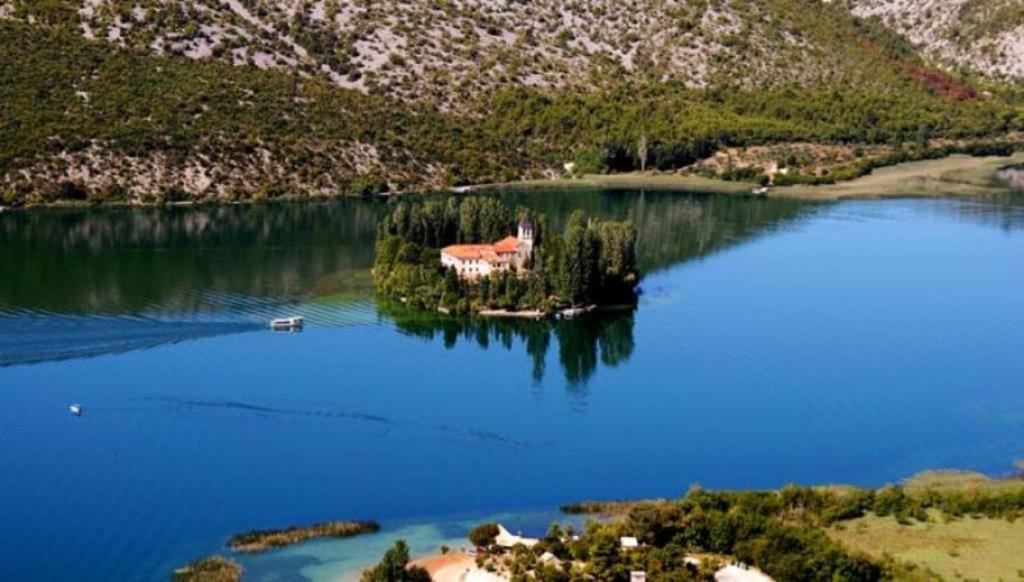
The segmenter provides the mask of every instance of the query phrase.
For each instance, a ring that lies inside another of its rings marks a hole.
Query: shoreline
[[[1024,164],[1024,151],[1019,151],[1010,156],[990,156],[976,157],[965,154],[954,154],[941,158],[906,162],[878,168],[867,174],[851,180],[824,185],[798,185],[770,187],[764,198],[782,198],[814,201],[922,197],[951,197],[1011,193],[1019,190],[997,181],[996,173],[1003,169]],[[0,206],[0,213],[32,210],[114,208],[126,209],[195,207],[200,206],[241,206],[272,203],[323,202],[345,199],[388,199],[406,196],[427,196],[445,193],[455,194],[501,192],[515,190],[633,189],[693,193],[756,196],[753,191],[760,184],[676,173],[651,173],[587,174],[577,178],[530,179],[508,182],[484,183],[437,190],[385,192],[363,197],[343,196],[284,196],[270,200],[196,200],[168,203],[62,201],[24,206]]]
[[[678,497],[646,497],[568,502],[557,508],[493,510],[484,513],[469,512],[439,517],[426,513],[383,528],[376,534],[382,538],[378,548],[345,569],[333,571],[332,579],[357,581],[361,572],[377,563],[389,545],[396,539],[408,539],[411,543],[417,536],[413,529],[436,523],[456,524],[467,531],[472,525],[487,522],[505,523],[512,531],[522,526],[527,535],[543,536],[544,528],[553,521],[580,528],[589,519],[604,521],[623,518],[636,505],[672,503]],[[862,490],[882,490],[888,486],[898,485],[910,494],[918,494],[930,490],[942,492],[969,491],[999,494],[1024,488],[1024,464],[1018,462],[1016,470],[985,473],[968,469],[943,469],[923,470],[895,481],[882,481],[858,485],[825,482],[796,486],[810,489],[840,493]],[[411,544],[410,563],[425,567],[433,574],[441,574],[434,580],[474,580],[491,582],[499,578],[486,578],[492,573],[476,566],[476,557],[467,550],[473,546],[463,535],[456,537],[450,535],[432,537],[425,546],[422,538]],[[716,493],[759,492],[780,492],[788,486],[783,482],[763,487],[730,487],[709,489]],[[245,568],[260,554],[232,553],[219,558]],[[314,540],[306,540],[294,546],[273,548],[265,555],[274,556],[276,552],[285,552],[284,556]],[[184,568],[202,562],[204,557],[179,567]],[[313,545],[315,555],[323,557],[322,550]],[[529,529],[520,521],[524,516],[530,524]],[[340,552],[349,560],[351,549]],[[440,549],[447,545],[450,549],[446,554]],[[471,571],[476,576],[462,578]],[[349,543],[339,539],[338,543]]]
[[[905,197],[951,197],[1006,193],[1018,191],[1008,185],[998,183],[996,175],[1000,170],[1024,163],[1024,152],[1017,152],[1010,156],[989,156],[977,157],[964,154],[955,154],[940,158],[907,162],[875,169],[870,173],[852,180],[817,186],[801,185],[770,187],[765,197],[796,199],[814,201],[831,201],[845,199],[871,199]],[[559,178],[485,184],[470,186],[468,192],[503,191],[517,189],[644,189],[700,193],[756,196],[752,191],[760,185],[753,182],[736,182],[713,178],[672,173],[634,172],[619,174],[586,174],[579,178]]]
[[[963,154],[957,154],[938,159],[909,162],[876,169],[871,173],[853,180],[825,186],[789,186],[771,189],[769,197],[828,200],[853,199],[873,199],[893,197],[951,197],[1009,193],[1017,191],[1009,185],[998,182],[997,172],[1005,168],[1024,164],[1024,152],[1017,152],[1010,156],[996,156],[974,157]]]
[[[765,495],[813,501],[803,509],[821,514],[800,526],[821,533],[837,549],[852,552],[853,557],[881,568],[886,564],[904,573],[934,566],[955,570],[965,567],[976,571],[991,562],[993,548],[1004,552],[994,570],[1000,574],[1018,567],[1004,562],[1020,561],[1005,550],[1024,537],[1024,531],[1017,521],[1024,493],[1024,462],[1018,461],[1016,472],[999,477],[968,470],[927,470],[879,487],[862,487],[838,484],[809,486],[789,485],[773,489],[734,489],[708,490],[705,494],[733,505],[734,511],[743,511],[742,499]],[[441,548],[441,552],[417,557],[410,563],[425,568],[435,582],[493,582],[512,579],[510,563],[539,543],[544,545],[518,567],[543,564],[565,571],[590,567],[585,559],[568,558],[563,548],[561,559],[552,554],[546,540],[508,536],[502,529],[492,545],[475,553]],[[562,516],[577,515],[595,521],[618,536],[629,535],[637,537],[619,537],[621,553],[644,552],[647,547],[662,547],[651,541],[651,531],[642,529],[656,507],[666,515],[680,508],[679,501],[691,497],[692,491],[679,498],[578,502],[561,507]],[[695,568],[714,568],[715,580],[741,580],[747,582],[772,582],[772,578],[757,560],[748,564],[734,551],[696,546],[688,548],[684,560]],[[834,506],[830,512],[811,508],[815,498]],[[639,523],[629,525],[636,510],[645,510]],[[770,556],[762,555],[760,561],[772,566]],[[908,532],[915,537],[911,544],[903,541]],[[869,528],[886,538],[874,540]],[[961,549],[967,559],[950,562],[950,558],[960,558]],[[938,554],[927,550],[950,546]],[[786,565],[775,562],[774,566],[785,571]],[[976,551],[971,545],[986,546]],[[771,508],[770,502],[758,507]]]

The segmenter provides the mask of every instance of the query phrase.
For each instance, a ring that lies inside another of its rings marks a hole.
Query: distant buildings
[[[467,244],[451,245],[441,249],[441,263],[446,268],[454,268],[461,279],[473,280],[488,276],[494,272],[508,271],[517,272],[524,270],[529,259],[532,255],[534,242],[534,226],[528,219],[523,219],[519,222],[517,236],[509,236],[492,244]]]

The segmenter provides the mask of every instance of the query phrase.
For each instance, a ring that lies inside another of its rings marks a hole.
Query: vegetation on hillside
[[[640,279],[636,269],[636,231],[630,223],[588,219],[579,211],[571,215],[563,233],[550,231],[544,218],[521,210],[517,217],[531,219],[534,225],[534,248],[525,272],[497,271],[473,281],[460,278],[454,268],[444,269],[440,261],[440,248],[457,243],[491,243],[516,231],[517,216],[496,197],[453,197],[423,202],[400,202],[380,225],[374,274],[378,292],[385,297],[399,300],[412,307],[466,314],[488,309],[517,311],[532,310],[548,313],[555,309],[575,306],[629,304],[635,302],[635,288]]]
[[[197,0],[1,0],[11,17],[61,25],[83,36],[102,39],[113,47],[238,65],[280,69],[323,78],[341,86],[396,95],[403,99],[456,104],[510,85],[530,85],[549,88],[580,87],[612,76],[637,80],[668,80],[699,88],[725,83],[750,88],[795,82],[805,85],[836,83],[882,85],[890,64],[862,41],[885,40],[882,47],[909,46],[899,56],[915,61],[919,51],[893,30],[912,34],[936,21],[947,26],[936,27],[962,50],[978,50],[971,44],[995,44],[987,60],[934,59],[932,64],[958,63],[981,75],[999,74],[995,66],[1011,59],[1010,43],[987,42],[1019,26],[1021,10],[1012,0],[989,0],[984,10],[966,3],[957,10],[929,10],[928,0],[895,3],[890,0],[846,0],[856,14],[882,14],[896,18],[854,18],[845,5],[807,0],[639,0],[630,3],[535,0],[531,2],[434,2],[311,0],[263,0],[259,2],[213,2]]]
[[[853,14],[887,29],[912,41],[930,61],[989,79],[1020,80],[1024,75],[1024,7],[1018,0],[1002,0],[939,2],[932,0],[842,0],[842,4],[849,8]]]
[[[731,31],[713,42],[729,44],[699,84],[667,74],[703,51],[682,47],[679,55],[639,51],[628,68],[601,60],[602,51],[614,51],[611,37],[591,54],[566,37],[566,63],[596,63],[583,79],[534,84],[531,70],[484,81],[467,76],[463,87],[454,91],[437,76],[418,74],[416,83],[434,83],[402,93],[365,80],[354,86],[322,73],[313,63],[343,62],[353,37],[317,33],[313,15],[307,28],[291,23],[273,39],[252,38],[253,47],[264,41],[284,50],[295,43],[313,56],[305,66],[237,67],[233,58],[191,58],[188,51],[165,50],[160,54],[134,36],[149,30],[172,45],[189,37],[189,16],[216,15],[225,6],[206,3],[103,2],[88,17],[70,0],[7,3],[7,19],[0,17],[0,104],[0,205],[79,201],[168,202],[372,194],[388,190],[422,190],[469,183],[499,182],[558,173],[565,161],[576,161],[581,171],[616,172],[643,167],[667,171],[683,168],[724,148],[791,142],[898,146],[902,153],[881,163],[949,152],[929,145],[930,140],[988,140],[1022,128],[1022,96],[1005,87],[986,87],[990,93],[957,100],[915,72],[927,67],[908,43],[886,30],[816,2],[812,11],[803,0],[725,1],[696,15],[686,1],[671,12],[682,29],[722,28]],[[483,9],[473,30],[498,29],[486,37],[505,38],[508,23]],[[114,27],[126,34],[121,42],[83,38],[81,25]],[[531,41],[496,54],[488,71],[505,71]],[[878,160],[834,171],[833,181],[868,171]],[[580,22],[603,18],[597,6],[578,7]],[[249,30],[244,18],[235,15],[217,25]],[[408,54],[387,65],[397,71],[414,69]],[[457,103],[412,97],[437,92],[457,97]],[[283,16],[270,6],[252,12],[255,19]],[[786,48],[776,55],[753,41],[757,38]],[[759,68],[759,74],[741,75],[743,62]],[[197,27],[194,35],[212,34],[211,28]],[[629,47],[648,42],[624,40]],[[625,26],[642,27],[643,18]]]

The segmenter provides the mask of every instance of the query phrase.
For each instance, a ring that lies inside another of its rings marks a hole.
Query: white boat
[[[752,189],[752,194],[759,196],[767,196],[770,187],[764,186],[763,187],[759,187]]]
[[[291,317],[274,319],[269,323],[272,330],[279,331],[292,331],[301,329],[304,325],[304,319],[299,316],[293,316]]]
[[[75,403],[77,404],[71,404],[68,408],[70,413],[75,416],[81,416],[83,409],[82,405]]]
[[[574,307],[563,309],[557,312],[556,315],[559,319],[572,319],[588,313],[594,310],[596,308],[595,304],[583,307]]]

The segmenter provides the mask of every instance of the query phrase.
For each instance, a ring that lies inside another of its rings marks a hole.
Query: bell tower
[[[518,228],[518,238],[520,242],[528,243],[532,247],[534,236],[534,228],[532,223],[528,218],[524,218],[519,221]]]
[[[518,245],[517,254],[521,265],[532,255],[534,241],[534,227],[532,223],[528,218],[524,217],[518,222],[518,234],[517,232]]]

